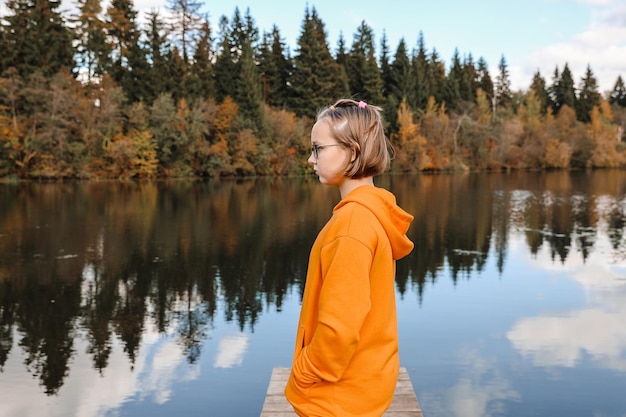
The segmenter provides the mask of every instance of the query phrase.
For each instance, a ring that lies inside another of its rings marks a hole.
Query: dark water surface
[[[258,417],[272,367],[289,367],[310,245],[338,199],[338,193],[310,178],[218,182],[0,184],[0,416],[179,416]],[[401,363],[408,369],[426,417],[542,416],[625,417],[626,405],[626,171],[489,174],[382,177],[377,183],[395,192],[400,204],[416,217],[409,233],[417,249],[398,265],[397,285]]]

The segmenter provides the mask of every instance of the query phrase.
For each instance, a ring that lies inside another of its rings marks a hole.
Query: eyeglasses
[[[338,146],[345,146],[345,144],[341,143],[337,143],[335,144],[328,144],[324,145],[314,144],[311,147],[312,154],[315,159],[319,158],[319,150],[327,147]]]

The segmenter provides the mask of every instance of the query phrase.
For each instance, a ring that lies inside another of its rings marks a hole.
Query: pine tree
[[[257,66],[258,57],[256,53],[257,49],[258,35],[258,31],[248,9],[243,20],[239,19],[237,12],[233,19],[233,30],[231,33],[234,45],[238,45],[240,49],[239,56],[235,68],[237,78],[236,78],[234,94],[233,98],[240,108],[241,115],[252,121],[255,127],[260,128],[262,121],[262,94],[260,76]]]
[[[112,0],[110,5],[107,9],[105,25],[112,51],[112,59],[113,65],[110,74],[115,81],[120,83],[124,77],[126,72],[130,70],[129,57],[138,43],[139,42],[140,32],[136,22],[137,16],[132,0]]]
[[[453,54],[451,66],[446,79],[444,101],[449,110],[455,110],[459,105],[461,98],[461,86],[463,82],[464,74],[458,49],[455,48],[454,54]]]
[[[355,33],[353,42],[348,59],[347,70],[348,68],[348,77],[351,95],[355,95],[360,98],[375,103],[382,103],[382,81],[375,56],[375,51],[373,31],[363,20]]]
[[[150,67],[148,74],[148,84],[149,88],[146,98],[146,103],[151,104],[162,93],[171,91],[179,88],[173,86],[178,83],[170,77],[169,70],[169,65],[167,61],[167,55],[171,50],[171,46],[167,38],[167,34],[166,23],[162,20],[158,11],[154,11],[147,14],[147,21],[148,19],[146,34],[147,39],[146,44],[146,54]]]
[[[576,110],[576,94],[572,75],[567,63],[566,63],[563,70],[559,75],[558,66],[555,70],[553,80],[553,84],[549,89],[553,107],[553,112],[556,116],[561,108],[566,105],[572,110]]]
[[[617,79],[613,89],[610,95],[609,100],[611,104],[616,104],[622,107],[626,107],[626,87],[622,78],[620,74]]]
[[[102,10],[100,0],[78,0],[79,15],[75,19],[76,26],[75,31],[77,42],[76,50],[77,54],[79,67],[85,71],[87,80],[91,82],[93,78],[99,79],[106,73],[111,66],[110,58],[111,48],[106,42],[105,23],[100,17]]]
[[[213,66],[212,61],[213,55],[210,26],[208,21],[205,21],[199,31],[199,37],[193,57],[193,61],[190,73],[188,77],[188,85],[186,89],[191,97],[196,97],[206,99],[214,95],[213,72]]]
[[[510,86],[510,80],[509,76],[508,67],[504,55],[502,55],[498,66],[498,74],[496,78],[495,89],[495,107],[502,108],[506,109],[510,107],[512,103],[512,94]]]
[[[391,73],[390,56],[390,52],[386,34],[384,30],[381,40],[381,46],[380,61],[379,65],[380,69],[380,74],[382,82],[382,94],[386,102],[389,95],[389,88],[391,84]]]
[[[339,67],[339,78],[338,82],[340,86],[340,90],[339,96],[346,97],[350,95],[350,90],[348,76],[348,53],[346,47],[345,39],[341,31],[339,34],[335,59],[336,62]]]
[[[590,66],[588,64],[586,71],[585,76],[582,78],[576,103],[577,120],[587,123],[591,121],[591,112],[594,107],[599,107],[603,98],[598,91],[598,84],[596,79]]]
[[[310,12],[307,7],[302,27],[302,31],[298,41],[298,45],[294,61],[294,70],[290,78],[291,92],[291,108],[297,115],[302,116],[314,117],[318,109],[337,99],[342,92],[341,73],[339,66],[335,61],[329,51],[324,25],[313,7]]]
[[[263,99],[265,103],[275,107],[285,107],[287,103],[287,86],[288,78],[291,72],[291,64],[289,58],[285,55],[286,51],[285,45],[280,35],[278,27],[274,25],[271,33],[264,34],[260,55],[260,70],[263,88]]]
[[[219,102],[223,101],[228,96],[232,97],[236,94],[234,90],[236,77],[236,63],[234,53],[236,53],[235,46],[232,42],[231,30],[227,16],[221,16],[219,24],[219,38],[217,55],[214,66],[214,74],[216,97]]]
[[[5,3],[9,13],[5,18],[6,26],[4,33],[4,61],[3,68],[15,67],[21,76],[26,76],[40,70],[46,77],[56,74],[62,67],[72,71],[75,65],[73,56],[72,35],[58,9],[61,5],[60,0],[9,0]]]
[[[475,103],[476,101],[476,92],[479,87],[479,80],[477,71],[471,53],[464,60],[462,64],[463,74],[460,85],[460,90],[461,100],[463,101]]]
[[[408,106],[417,110],[426,108],[429,97],[433,94],[430,89],[427,78],[427,73],[429,66],[423,33],[420,30],[417,46],[417,50],[412,51],[411,64],[411,70],[408,78],[409,86],[408,84],[409,92],[407,95]]]
[[[411,88],[412,84],[411,81],[412,71],[410,59],[408,55],[405,40],[401,39],[395,52],[393,61],[391,64],[388,85],[388,96],[387,98],[388,106],[385,110],[386,118],[390,125],[389,129],[393,131],[397,130],[398,107],[403,100],[408,100],[412,93]]]
[[[425,82],[427,94],[429,95],[429,101],[431,96],[435,99],[436,102],[442,104],[445,100],[446,78],[445,64],[444,64],[435,48],[433,48],[428,60],[426,71],[426,78]]]
[[[532,82],[530,87],[530,91],[534,93],[535,98],[539,101],[541,114],[546,114],[547,109],[550,105],[549,96],[546,86],[546,82],[544,78],[540,74],[539,69],[533,76]]]
[[[478,85],[481,90],[485,93],[485,97],[488,102],[491,103],[493,102],[494,94],[494,86],[489,72],[487,63],[485,59],[481,57],[478,62],[477,73],[478,81]]]

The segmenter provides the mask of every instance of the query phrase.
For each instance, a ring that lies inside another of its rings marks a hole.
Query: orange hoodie
[[[384,189],[370,186],[361,186],[351,192],[335,206],[332,217],[319,234],[311,251],[297,334],[295,350],[291,374],[284,393],[299,416],[363,416],[381,416],[391,403],[399,370],[398,339],[395,297],[395,261],[410,253],[414,245],[405,235],[413,217],[397,206],[395,196]]]

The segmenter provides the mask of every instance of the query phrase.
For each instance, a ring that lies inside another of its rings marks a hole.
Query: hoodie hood
[[[391,244],[393,256],[395,260],[401,259],[412,251],[414,244],[406,235],[411,222],[414,217],[398,206],[394,195],[385,189],[371,186],[360,186],[352,191],[334,207],[333,212],[347,204],[352,202],[360,204],[372,212],[377,218],[385,230]]]

